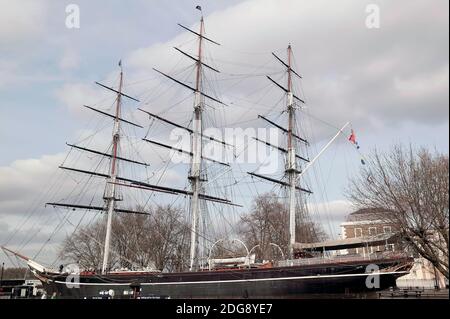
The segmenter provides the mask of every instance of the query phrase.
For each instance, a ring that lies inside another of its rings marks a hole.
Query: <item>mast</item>
[[[202,89],[202,51],[204,24],[204,20],[202,15],[200,23],[198,54],[198,58],[196,68],[196,82],[195,91],[194,110],[193,133],[191,137],[192,148],[191,167],[189,178],[191,185],[192,194],[191,201],[191,234],[190,257],[190,270],[193,271],[198,268],[198,237],[199,215],[200,211],[199,202],[199,197],[201,186],[201,179],[200,177],[202,165],[202,112],[203,98],[201,93]]]
[[[290,44],[287,49],[288,53],[288,71],[287,102],[288,124],[288,132],[287,136],[288,140],[288,151],[287,155],[288,159],[286,172],[289,180],[289,232],[290,238],[289,255],[292,260],[294,257],[294,246],[296,239],[296,168],[296,164],[295,143],[293,139],[293,128],[295,124],[295,113],[293,101],[292,82],[291,59],[292,50]]]
[[[296,154],[296,141],[309,145],[308,141],[295,133],[295,100],[301,103],[306,102],[294,94],[293,89],[293,75],[302,78],[296,71],[292,69],[292,49],[290,44],[287,49],[287,62],[284,61],[274,53],[271,54],[287,69],[287,88],[277,82],[269,76],[266,77],[275,85],[286,93],[287,99],[286,113],[288,114],[288,127],[286,128],[260,115],[258,117],[287,134],[287,149],[269,143],[259,139],[255,140],[278,150],[286,155],[286,160],[285,175],[287,178],[287,182],[275,179],[252,172],[248,172],[251,176],[255,177],[284,186],[288,189],[289,225],[289,258],[294,259],[294,248],[296,241],[296,192],[300,191],[305,193],[312,194],[310,190],[297,185],[298,174],[301,173],[297,167],[296,158],[309,163],[309,159]]]
[[[189,90],[193,91],[195,95],[194,101],[193,122],[192,129],[178,124],[172,121],[144,110],[140,109],[143,112],[147,113],[150,117],[187,131],[191,134],[191,150],[188,151],[146,139],[145,141],[161,147],[168,148],[190,155],[191,159],[188,178],[190,183],[191,191],[186,191],[174,190],[174,193],[179,194],[184,193],[190,196],[191,230],[189,271],[196,271],[199,267],[199,229],[201,214],[201,209],[200,205],[201,201],[210,201],[229,205],[238,206],[227,199],[217,198],[211,196],[203,193],[202,186],[204,179],[201,175],[203,167],[203,160],[210,161],[223,166],[229,166],[229,164],[208,158],[202,155],[203,139],[213,141],[227,146],[234,147],[221,140],[203,134],[203,125],[202,116],[204,105],[206,99],[225,106],[228,106],[218,99],[210,95],[206,94],[203,90],[203,67],[213,72],[220,73],[217,69],[207,64],[203,60],[203,47],[204,41],[220,46],[219,43],[205,36],[204,23],[204,19],[202,14],[200,22],[200,29],[198,33],[185,26],[177,24],[182,28],[198,37],[198,45],[197,56],[187,53],[176,47],[174,49],[186,57],[195,61],[196,72],[195,85],[192,86],[154,68],[156,72],[182,86]],[[201,13],[201,6],[196,7]],[[155,190],[152,186],[148,190]]]
[[[116,186],[118,165],[117,164],[118,151],[120,139],[120,129],[121,103],[123,80],[123,71],[120,63],[119,62],[120,70],[120,75],[119,86],[116,103],[116,107],[113,134],[113,146],[111,156],[110,174],[109,183],[107,183],[106,190],[105,199],[107,207],[107,220],[103,259],[102,274],[106,274],[108,267],[109,257],[112,226],[112,222],[115,208],[116,196]]]

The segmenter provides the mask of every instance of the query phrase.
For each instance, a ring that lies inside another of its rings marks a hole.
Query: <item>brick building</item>
[[[343,239],[374,236],[387,233],[396,232],[396,228],[394,224],[381,220],[379,217],[380,210],[366,209],[360,209],[348,215],[346,221],[341,224],[341,235]],[[397,286],[402,287],[418,287],[431,288],[436,287],[443,288],[448,287],[448,280],[428,261],[421,257],[416,256],[414,265],[409,274],[397,280]],[[385,245],[371,246],[360,248],[347,249],[341,253],[345,254],[354,255],[359,255],[367,257],[373,254],[389,251],[396,252],[402,252],[403,248],[400,243],[386,243]]]
[[[360,209],[348,215],[348,216],[345,222],[341,223],[341,235],[343,239],[374,236],[382,234],[395,232],[396,229],[394,224],[384,221],[379,218],[380,210],[368,209]],[[354,254],[366,256],[377,252],[390,251],[400,251],[400,246],[392,243],[386,243],[385,245],[371,246],[360,248],[349,249],[344,253],[349,254]]]

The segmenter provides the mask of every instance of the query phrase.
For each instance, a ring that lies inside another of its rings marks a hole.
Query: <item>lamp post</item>
[[[3,285],[3,281],[4,265],[5,263],[3,262],[2,264],[0,278],[0,287],[4,286]]]

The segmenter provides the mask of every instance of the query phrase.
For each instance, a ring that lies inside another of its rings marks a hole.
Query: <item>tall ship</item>
[[[281,83],[271,76],[267,76],[268,83],[281,91],[286,102],[282,111],[288,123],[279,123],[265,115],[257,115],[260,121],[282,133],[285,138],[283,147],[254,136],[255,142],[278,152],[285,161],[282,180],[256,171],[245,172],[250,179],[270,183],[283,190],[288,219],[285,225],[288,238],[286,247],[275,243],[265,243],[282,252],[280,256],[269,260],[256,255],[256,246],[249,250],[241,240],[245,250],[239,249],[241,255],[213,257],[213,250],[226,240],[208,238],[205,231],[213,223],[205,218],[205,210],[214,215],[216,209],[223,215],[223,206],[238,210],[240,205],[234,202],[230,191],[220,191],[221,175],[225,174],[232,164],[212,156],[205,151],[206,142],[225,148],[233,147],[232,142],[205,132],[205,124],[211,115],[209,111],[224,107],[228,113],[233,109],[208,90],[207,72],[219,73],[218,68],[209,64],[204,49],[206,44],[217,46],[221,44],[206,36],[203,14],[198,31],[180,24],[196,42],[196,53],[175,48],[182,57],[194,63],[193,76],[187,81],[155,68],[156,75],[193,94],[193,115],[186,126],[155,112],[124,89],[124,75],[121,62],[118,85],[112,86],[97,82],[97,84],[115,97],[112,113],[87,105],[86,110],[106,119],[113,125],[109,147],[105,151],[83,144],[68,144],[71,150],[97,158],[108,165],[107,172],[61,165],[61,169],[72,174],[79,174],[100,180],[103,184],[102,195],[94,201],[83,203],[58,200],[47,202],[47,206],[69,212],[100,212],[106,229],[101,247],[102,261],[99,269],[68,269],[46,266],[10,247],[2,247],[4,252],[24,260],[32,272],[42,283],[48,295],[55,295],[62,298],[97,298],[101,297],[122,298],[303,298],[332,295],[349,296],[368,296],[380,290],[395,286],[396,279],[409,273],[413,261],[408,256],[385,252],[364,256],[333,255],[333,251],[373,245],[386,245],[396,237],[390,234],[341,240],[324,240],[314,236],[302,242],[299,224],[305,221],[306,201],[312,191],[302,184],[304,175],[348,125],[344,126],[314,158],[310,159],[300,152],[300,145],[307,148],[310,144],[298,129],[296,113],[305,102],[293,89],[294,80],[302,77],[293,67],[292,46],[288,46],[286,60],[273,52],[273,57],[288,81]],[[157,270],[151,267],[119,267],[113,263],[114,217],[121,214],[148,215],[143,204],[125,203],[124,190],[140,192],[157,201],[160,195],[186,198],[189,220],[187,241],[189,245],[187,264],[180,271]],[[123,175],[125,164],[151,170],[151,164],[142,159],[133,159],[123,152],[130,140],[123,135],[124,127],[130,126],[139,129],[144,127],[123,115],[124,100],[138,104],[137,109],[153,123],[158,122],[185,132],[189,137],[190,150],[158,141],[148,134],[141,140],[155,149],[165,149],[177,155],[181,154],[189,158],[186,188],[179,188],[143,179],[133,179]],[[213,182],[218,188],[209,189]]]

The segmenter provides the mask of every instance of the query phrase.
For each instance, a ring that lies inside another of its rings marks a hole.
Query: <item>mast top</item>
[[[201,18],[203,21],[203,15],[202,8],[199,4],[198,6],[197,4],[196,9],[200,11],[201,13],[202,18]]]

